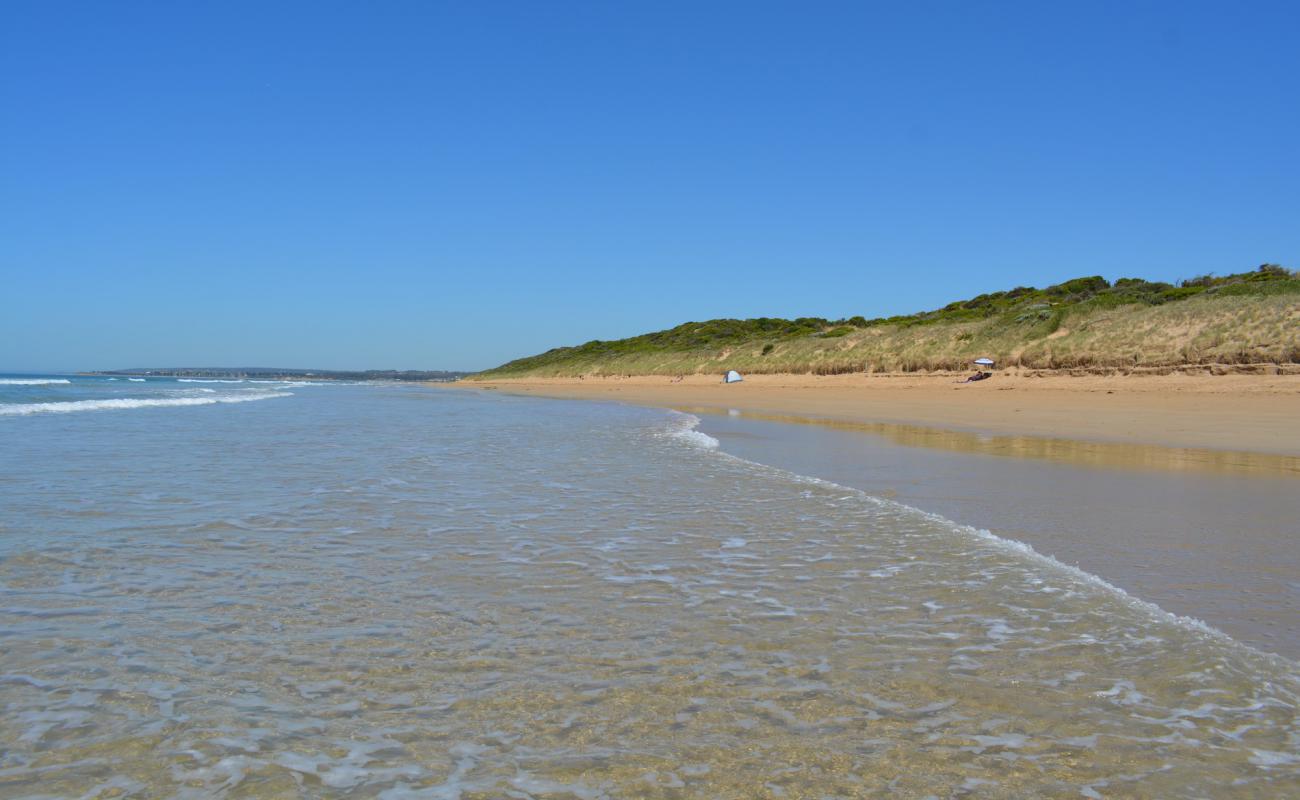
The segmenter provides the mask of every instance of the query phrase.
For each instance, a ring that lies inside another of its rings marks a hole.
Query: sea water
[[[378,385],[217,384],[68,378],[69,384],[0,384],[0,797],[758,798],[899,797],[1276,797],[1300,794],[1297,663],[1246,646],[1193,619],[1181,618],[1018,544],[895,502],[727,455],[688,415],[619,406]]]

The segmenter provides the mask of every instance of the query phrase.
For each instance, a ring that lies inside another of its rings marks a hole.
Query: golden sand
[[[1206,449],[1300,457],[1300,375],[1207,375],[1044,377],[999,372],[979,383],[958,383],[959,375],[754,375],[737,384],[722,384],[720,376],[589,378],[468,381],[449,386],[563,398],[607,400],[685,410],[728,410],[847,423],[909,425],[1013,435],[1190,449]]]

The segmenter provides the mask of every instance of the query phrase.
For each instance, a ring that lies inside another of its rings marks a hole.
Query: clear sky
[[[1094,274],[1165,279],[1245,270],[1267,261],[1300,268],[1300,4],[1223,2],[552,2],[7,2],[0,4],[0,369],[26,371],[186,365],[475,369],[563,344],[620,337],[713,317],[886,315],[926,309],[986,291]]]

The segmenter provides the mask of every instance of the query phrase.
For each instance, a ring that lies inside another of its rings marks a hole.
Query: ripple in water
[[[951,796],[1283,796],[1298,791],[1295,663],[1259,653],[1009,543],[903,506],[729,457],[682,416],[618,407],[372,387],[339,387],[263,404],[22,418],[9,427],[0,469],[0,796],[557,798]]]

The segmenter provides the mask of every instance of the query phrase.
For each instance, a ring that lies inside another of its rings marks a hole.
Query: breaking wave
[[[673,423],[664,433],[668,437],[679,440],[704,449],[717,449],[721,443],[715,438],[696,429],[702,420],[696,416],[679,412],[674,412]]]
[[[137,398],[106,399],[20,404],[0,404],[0,416],[20,416],[49,413],[71,413],[85,411],[133,409],[137,408],[191,406],[246,402],[293,396],[290,392],[275,392],[253,395],[209,397]]]
[[[0,380],[0,385],[40,385],[63,384],[70,384],[71,380],[65,379],[17,379],[5,378]]]

